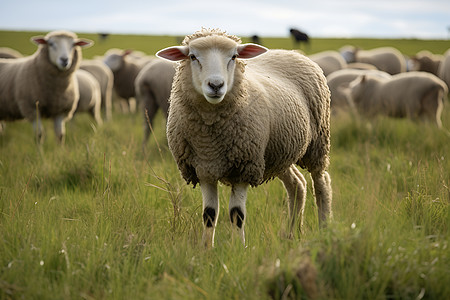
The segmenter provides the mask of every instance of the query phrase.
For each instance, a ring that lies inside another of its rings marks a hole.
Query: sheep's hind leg
[[[323,228],[326,224],[327,220],[331,219],[332,215],[331,205],[332,203],[332,195],[331,180],[329,174],[325,171],[320,172],[312,172],[311,175],[313,182],[314,192],[318,208],[319,226]]]
[[[60,144],[64,144],[64,140],[66,131],[65,126],[65,116],[61,115],[58,116],[54,118],[54,127],[55,135],[57,138],[57,139]]]
[[[206,182],[200,182],[200,184],[203,200],[203,217],[204,229],[202,238],[202,242],[206,248],[210,248],[214,247],[214,239],[215,227],[217,223],[217,219],[219,211],[219,206],[217,186],[217,182],[212,183]]]
[[[237,233],[243,244],[245,245],[245,238],[244,227],[245,223],[246,207],[245,207],[247,195],[248,184],[244,183],[245,184],[238,184],[233,186],[232,188],[229,205],[229,212],[230,218],[233,228]]]
[[[291,165],[284,173],[278,176],[283,183],[288,195],[289,201],[289,217],[290,221],[289,228],[289,237],[293,238],[294,234],[294,230],[297,220],[297,216],[299,219],[299,228],[300,232],[302,231],[303,221],[303,216],[305,204],[306,196],[306,189],[307,183],[304,177],[301,173],[295,166],[296,165]]]

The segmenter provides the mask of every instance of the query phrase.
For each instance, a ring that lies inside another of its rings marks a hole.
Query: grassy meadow
[[[220,209],[214,249],[206,250],[200,244],[202,232],[202,205],[200,189],[187,186],[180,176],[168,148],[164,129],[165,121],[160,113],[154,124],[154,132],[144,152],[141,146],[143,134],[143,117],[139,114],[123,114],[115,110],[111,121],[98,128],[87,115],[77,115],[67,125],[67,137],[64,147],[56,144],[52,122],[44,120],[45,140],[41,146],[36,145],[31,124],[25,121],[8,123],[0,139],[0,299],[404,299],[447,299],[450,295],[450,104],[447,100],[442,117],[444,130],[438,130],[434,125],[381,117],[371,122],[346,116],[332,117],[331,172],[333,192],[333,220],[326,229],[319,229],[309,174],[303,172],[309,183],[303,232],[287,240],[287,196],[280,181],[274,180],[248,192],[245,248],[232,236],[228,213],[229,188],[220,186]],[[390,45],[409,55],[425,49],[442,54],[450,45],[448,41],[345,39],[313,39],[307,54],[352,44],[367,48]],[[95,45],[84,52],[86,58],[101,55],[111,47],[136,49],[150,54],[176,43],[176,37],[112,35],[102,43],[94,34],[78,34],[96,41]],[[32,54],[36,48],[28,39],[40,33],[0,31],[0,45],[14,48],[25,54]],[[268,48],[293,48],[290,38],[261,38]]]

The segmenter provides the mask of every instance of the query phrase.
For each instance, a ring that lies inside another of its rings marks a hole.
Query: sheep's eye
[[[193,61],[197,60],[196,56],[192,54],[190,56],[191,61]]]
[[[231,60],[235,60],[237,57],[236,53],[235,55],[232,56]]]

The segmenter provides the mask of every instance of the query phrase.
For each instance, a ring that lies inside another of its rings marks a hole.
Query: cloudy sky
[[[143,0],[3,0],[0,6],[0,30],[27,30],[48,31],[60,29],[91,33],[100,32],[142,34],[159,34],[182,35],[189,34],[203,27],[220,28],[232,34],[247,36],[255,34],[262,36],[287,36],[289,27],[296,27],[315,37],[363,37],[445,39],[450,38],[450,0],[319,0],[305,1],[271,0],[167,0],[163,1]]]

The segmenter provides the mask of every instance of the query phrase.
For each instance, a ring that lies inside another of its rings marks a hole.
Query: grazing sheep
[[[114,81],[114,76],[112,72],[105,63],[99,60],[83,60],[79,68],[87,71],[93,75],[97,80],[100,85],[101,95],[101,107],[105,112],[106,120],[111,120],[112,116],[112,96]]]
[[[81,59],[81,47],[91,46],[92,41],[77,38],[76,34],[68,31],[55,31],[49,33],[44,37],[33,37],[32,41],[40,46],[33,55],[24,58],[0,60],[0,120],[16,120],[24,118],[32,122],[39,140],[42,135],[42,126],[39,118],[53,118],[56,137],[60,142],[64,142],[65,128],[65,122],[71,118],[77,106],[79,96],[78,85],[74,72],[78,69]]]
[[[289,196],[290,230],[291,237],[298,216],[301,229],[306,193],[306,180],[294,164],[308,169],[313,179],[319,214],[319,223],[323,226],[331,215],[331,184],[327,169],[329,162],[330,139],[329,116],[330,95],[322,70],[308,58],[295,51],[279,50],[269,50],[256,44],[241,44],[241,40],[217,29],[213,30],[204,29],[186,37],[181,46],[167,48],[158,52],[157,56],[179,62],[173,82],[167,126],[167,136],[170,149],[186,182],[195,185],[199,182],[203,198],[203,218],[204,224],[203,243],[212,248],[219,207],[217,185],[218,181],[231,186],[231,195],[229,207],[229,216],[241,239],[245,243],[244,233],[246,192],[249,186],[257,186],[275,177],[282,180]]]
[[[321,52],[311,55],[308,56],[309,58],[320,66],[323,71],[324,75],[327,76],[331,73],[336,71],[339,70],[346,68],[347,64],[343,57],[341,56],[339,52],[329,50],[331,51],[325,51]]]
[[[443,55],[434,54],[427,50],[422,50],[415,55],[410,58],[411,66],[411,71],[422,71],[429,72],[437,76],[438,76],[438,73],[439,67],[443,59]]]
[[[293,28],[292,28],[288,31],[290,31],[290,34],[294,40],[294,42],[295,46],[299,48],[301,44],[299,43],[304,42],[308,45],[309,45],[309,36],[305,33],[297,29]]]
[[[14,49],[6,47],[0,47],[0,58],[6,58],[11,59],[20,58],[24,56],[21,53]]]
[[[375,66],[371,64],[365,63],[353,62],[355,63],[348,63],[347,65],[347,69],[351,69],[366,70],[379,70]]]
[[[78,83],[79,89],[79,99],[77,107],[75,113],[84,112],[89,112],[99,126],[102,124],[101,111],[101,92],[100,85],[96,78],[92,74],[84,70],[80,69],[75,72]]]
[[[103,62],[112,70],[114,77],[114,89],[117,95],[122,98],[125,99],[128,104],[130,111],[134,112],[135,108],[131,99],[134,99],[136,95],[134,82],[138,74],[146,64],[154,60],[150,58],[140,58],[132,56],[133,50],[125,50],[118,53],[115,49],[106,53]]]
[[[144,139],[143,144],[144,146],[147,142],[151,132],[150,128],[153,124],[153,119],[159,108],[163,111],[165,117],[167,117],[169,105],[168,100],[170,96],[172,83],[175,72],[174,64],[165,60],[159,60],[159,59],[151,64],[147,64],[141,71],[136,78],[135,82],[136,96],[137,102],[143,106],[144,116]]]
[[[450,91],[450,49],[448,49],[444,54],[444,58],[439,68],[438,73],[439,78],[441,78],[447,85]]]
[[[346,69],[342,69],[332,73],[327,76],[327,83],[329,87],[331,94],[331,110],[334,115],[340,112],[350,111],[350,112],[354,113],[356,112],[353,101],[349,101],[349,98],[341,88],[345,86],[355,79],[359,76],[367,74],[372,74],[373,76],[377,76],[388,79],[392,77],[391,75],[383,71],[375,70]]]
[[[385,47],[377,48],[369,50],[362,50],[355,47],[349,46],[345,46],[340,49],[341,56],[343,56],[347,63],[359,62],[371,64],[378,68],[378,69],[386,72],[392,75],[404,72],[406,72],[406,61],[404,57],[400,51],[395,48],[391,47]]]
[[[403,73],[395,75],[390,79],[383,79],[369,74],[360,76],[351,82],[347,88],[348,94],[361,114],[371,117],[378,115],[384,115],[392,117],[406,117],[413,120],[421,119],[431,121],[441,128],[441,115],[443,107],[443,100],[448,91],[447,87],[443,81],[433,74],[426,72],[414,72]]]

